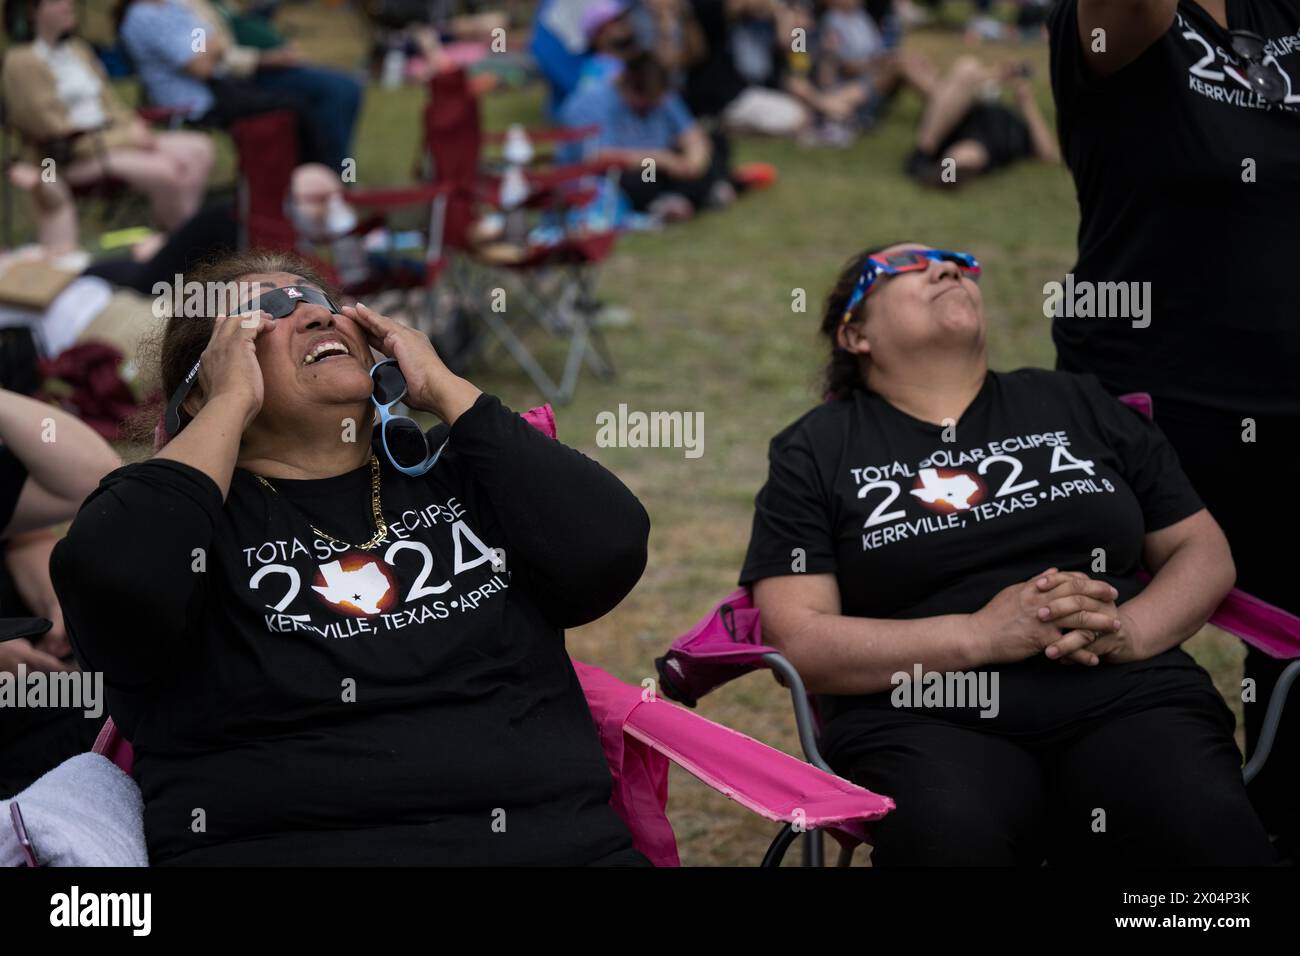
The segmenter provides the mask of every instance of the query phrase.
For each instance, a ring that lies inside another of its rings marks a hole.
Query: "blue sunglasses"
[[[880,276],[892,276],[903,273],[923,270],[929,268],[931,262],[952,262],[958,265],[962,272],[977,281],[983,269],[971,254],[934,249],[923,250],[913,250],[885,255],[872,255],[867,260],[845,308],[841,322],[846,323],[851,321],[853,311],[865,298]]]
[[[416,477],[426,474],[436,463],[447,445],[447,441],[433,451],[423,429],[411,418],[394,414],[390,409],[404,398],[407,392],[407,382],[396,359],[386,359],[374,365],[370,371],[373,385],[371,398],[380,416],[380,431],[381,445],[386,456],[396,469],[406,475]]]

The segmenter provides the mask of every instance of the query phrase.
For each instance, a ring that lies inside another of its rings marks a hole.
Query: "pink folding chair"
[[[629,827],[636,848],[657,866],[680,866],[675,837],[666,814],[669,761],[677,764],[700,780],[761,817],[784,824],[763,858],[762,866],[779,866],[788,846],[800,832],[825,828],[848,828],[883,816],[894,808],[893,801],[664,700],[641,687],[626,684],[597,667],[574,661],[613,779],[611,805]],[[109,718],[95,742],[93,750],[130,774],[133,764],[133,748]],[[523,417],[536,428],[554,439],[556,422],[550,405],[526,411]],[[15,814],[15,827],[21,826],[21,817]],[[38,846],[29,849],[39,857]]]
[[[893,801],[646,692],[643,687],[626,684],[597,667],[574,661],[614,781],[610,804],[630,828],[636,848],[656,866],[680,866],[676,842],[666,811],[669,760],[753,813],[784,825],[763,858],[761,866],[779,866],[790,843],[800,832],[825,828],[849,828],[860,822],[878,819],[895,808]],[[133,749],[109,718],[92,748],[129,774],[133,765]]]
[[[822,726],[814,697],[808,693],[796,669],[779,651],[763,643],[760,614],[748,588],[740,588],[728,595],[690,630],[676,639],[665,654],[655,661],[664,695],[691,707],[710,690],[755,670],[767,668],[790,693],[800,744],[809,763],[828,773],[834,773],[818,749]],[[1259,772],[1271,753],[1286,700],[1300,673],[1300,617],[1234,588],[1211,616],[1210,622],[1273,657],[1288,661],[1269,700],[1255,752],[1243,768],[1243,778],[1248,784]],[[839,866],[848,866],[856,846],[870,841],[865,821],[856,821],[826,828],[840,844]],[[805,865],[820,866],[824,864],[818,832],[811,830],[803,848]],[[1121,396],[1121,401],[1152,417],[1152,398],[1144,392]]]

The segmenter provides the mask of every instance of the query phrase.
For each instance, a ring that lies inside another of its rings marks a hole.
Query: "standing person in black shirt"
[[[1050,16],[1052,79],[1062,151],[1075,179],[1081,216],[1074,283],[1149,283],[1148,317],[1072,318],[1060,313],[1052,325],[1060,369],[1095,373],[1110,392],[1152,392],[1155,412],[1199,494],[1222,525],[1233,549],[1241,589],[1293,613],[1300,613],[1300,596],[1288,563],[1277,561],[1277,543],[1300,535],[1296,514],[1256,487],[1293,471],[1300,434],[1300,341],[1293,262],[1300,249],[1300,0],[1061,0]],[[1274,751],[1250,791],[1266,823],[1291,857],[1300,852],[1300,709],[1291,704],[1285,712]],[[1245,669],[1257,692],[1245,706],[1248,754],[1254,748],[1272,688],[1284,664],[1250,648]]]
[[[772,440],[768,481],[760,492],[741,584],[752,584],[767,639],[790,659],[822,704],[824,752],[838,773],[895,799],[898,809],[873,827],[874,865],[1114,865],[1268,864],[1273,851],[1244,791],[1231,716],[1207,675],[1178,645],[1198,630],[1233,583],[1232,560],[1224,535],[1199,501],[1156,425],[1107,394],[1092,377],[1031,369],[999,374],[988,369],[978,263],[968,256],[905,243],[854,257],[828,298],[821,328],[833,345],[826,401]],[[1144,589],[1137,574],[1142,566],[1155,575]]]
[[[83,507],[52,558],[52,572],[73,644],[84,666],[104,671],[111,714],[134,745],[150,859],[166,864],[538,864],[645,863],[609,802],[611,779],[588,707],[564,646],[564,631],[605,615],[635,585],[645,565],[648,518],[638,501],[608,470],[537,431],[495,399],[447,370],[425,337],[359,305],[338,310],[308,266],[288,255],[253,253],[226,260],[192,281],[252,283],[251,297],[229,302],[230,319],[172,318],[162,339],[162,379],[180,405],[173,436],[152,459],[111,473]],[[372,369],[372,347],[397,361],[410,405],[443,420],[427,437],[390,425],[376,435],[372,392],[385,403],[399,394],[392,364]],[[187,398],[183,383],[198,360],[197,382]]]

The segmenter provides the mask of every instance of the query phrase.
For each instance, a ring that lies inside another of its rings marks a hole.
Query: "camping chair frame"
[[[495,338],[495,344],[510,354],[548,401],[563,405],[572,399],[584,363],[601,381],[613,380],[618,373],[601,328],[593,321],[595,308],[594,290],[599,278],[598,264],[558,255],[555,264],[528,267],[486,266],[473,255],[462,255],[455,258],[448,276],[453,286]],[[523,337],[536,327],[569,343],[560,377],[553,379],[527,345]],[[497,311],[494,301],[496,289],[503,289],[506,299],[517,304],[506,312]],[[492,343],[480,340],[479,355],[491,358]]]
[[[502,135],[483,133],[478,99],[462,69],[436,75],[431,81],[422,119],[424,135],[418,167],[430,181],[455,187],[445,239],[447,248],[457,255],[449,277],[458,295],[550,403],[563,404],[572,399],[584,363],[601,379],[610,380],[617,375],[610,351],[593,319],[596,308],[593,293],[600,265],[611,253],[618,233],[612,228],[584,234],[574,227],[569,214],[600,196],[600,189],[582,188],[583,183],[604,177],[607,197],[618,173],[611,164],[589,163],[524,169],[530,192],[525,209],[543,212],[561,227],[562,237],[550,245],[528,245],[517,260],[498,261],[472,241],[469,228],[482,209],[503,211],[499,201],[500,177],[484,170],[484,144],[500,144]],[[535,327],[569,344],[558,379],[547,372],[525,342],[525,335]],[[587,126],[577,130],[530,130],[530,139],[549,148],[582,142],[599,131]],[[514,303],[506,313],[496,311],[493,293],[508,284]],[[487,343],[480,343],[478,356],[487,356]]]

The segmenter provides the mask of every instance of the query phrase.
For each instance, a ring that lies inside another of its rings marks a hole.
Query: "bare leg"
[[[13,165],[9,172],[11,183],[31,197],[35,210],[37,242],[53,254],[62,254],[76,249],[79,242],[79,227],[75,205],[69,188],[62,181],[47,182],[42,179],[40,170],[31,164],[19,162]]]
[[[197,209],[198,199],[182,165],[176,158],[159,150],[112,150],[106,157],[77,161],[65,174],[73,185],[95,182],[109,175],[126,182],[130,188],[145,195],[149,199],[154,219],[160,228],[170,231],[188,219]]]
[[[852,82],[832,89],[822,90],[817,87],[805,77],[794,76],[787,79],[786,90],[806,104],[817,113],[835,120],[843,120],[851,116],[855,109],[867,99],[867,89],[862,82]]]
[[[832,90],[826,91],[823,96],[823,112],[833,120],[844,121],[852,117],[858,107],[868,100],[871,90],[866,83],[859,81],[847,83]]]
[[[883,56],[872,62],[866,73],[878,93],[882,95],[889,95],[902,86],[911,86],[927,99],[933,96],[941,81],[939,71],[928,57],[914,51],[899,50]]]
[[[975,102],[985,81],[995,74],[973,57],[963,55],[955,61],[949,73],[938,85],[928,101],[917,129],[916,148],[927,154],[932,154],[967,114]]]
[[[189,210],[182,221],[194,215],[202,205],[215,155],[215,149],[211,138],[203,133],[184,131],[157,134],[156,138],[157,150],[173,157],[179,165],[179,174],[181,178],[181,187],[185,195],[184,207]]]

